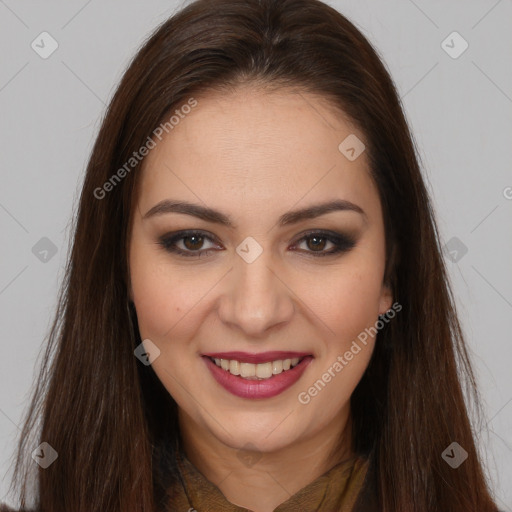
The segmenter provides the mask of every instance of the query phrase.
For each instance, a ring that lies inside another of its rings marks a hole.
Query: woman
[[[20,507],[41,511],[251,510],[255,512],[284,511],[495,511],[473,438],[460,382],[477,391],[445,273],[433,213],[394,84],[370,44],[348,20],[327,5],[314,0],[198,0],[164,23],[141,49],[126,72],[106,114],[86,171],[67,274],[41,374],[20,441],[15,477],[20,486]],[[29,487],[34,478],[38,489],[30,505]],[[40,417],[41,432],[31,438]]]

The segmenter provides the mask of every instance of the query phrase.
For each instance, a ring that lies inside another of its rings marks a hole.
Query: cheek
[[[374,324],[378,317],[382,285],[381,271],[380,264],[373,267],[365,267],[361,265],[350,265],[348,261],[346,266],[333,273],[321,286],[316,285],[315,289],[310,291],[308,300],[317,315],[322,321],[323,325],[327,327],[331,335],[326,338],[331,339],[334,344],[348,344],[360,334],[366,328]]]
[[[378,301],[380,293],[380,283],[373,281],[369,275],[354,274],[346,276],[337,286],[333,287],[332,299],[325,306],[333,326],[335,332],[341,331],[350,334],[356,334],[352,330],[363,328],[367,326],[368,321],[375,321],[378,312]]]
[[[337,278],[332,280],[328,292],[324,294],[322,299],[313,299],[315,310],[330,330],[319,345],[318,362],[313,375],[306,384],[310,387],[301,389],[302,395],[298,396],[300,404],[309,403],[314,404],[308,411],[314,415],[316,425],[323,425],[333,420],[334,416],[344,411],[354,390],[367,368],[374,348],[375,338],[371,330],[378,317],[378,305],[380,294],[380,277],[378,268],[365,273],[357,272],[339,272]]]
[[[134,242],[131,247],[130,260],[130,273],[134,304],[137,312],[140,334],[143,339],[148,338],[158,340],[163,338],[193,305],[194,294],[186,291],[194,288],[184,288],[181,284],[179,276],[175,273],[169,272],[164,260],[165,255],[156,255],[154,247],[149,247],[140,242]]]

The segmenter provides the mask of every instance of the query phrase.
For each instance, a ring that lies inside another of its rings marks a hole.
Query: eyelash
[[[335,255],[335,254],[347,252],[355,246],[356,242],[352,237],[347,236],[324,231],[308,231],[293,245],[297,245],[301,242],[309,239],[315,236],[319,238],[326,239],[336,246],[329,251],[316,252],[306,250],[305,252],[314,257],[322,257]],[[186,257],[194,257],[198,258],[202,256],[206,256],[216,249],[209,249],[194,251],[185,251],[176,247],[175,243],[180,240],[198,235],[207,240],[214,242],[213,238],[200,231],[181,231],[170,236],[166,235],[160,238],[157,243],[164,248],[167,252]]]

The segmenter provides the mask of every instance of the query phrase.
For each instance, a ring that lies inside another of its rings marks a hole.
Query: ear
[[[382,285],[380,300],[379,298],[379,315],[382,315],[388,311],[391,307],[393,303],[393,295],[390,286],[386,284]]]
[[[382,315],[390,309],[393,303],[393,298],[391,273],[395,269],[399,259],[399,252],[396,244],[393,244],[391,248],[389,260],[386,265],[383,280],[383,284],[381,290],[381,294],[379,304],[379,315]]]

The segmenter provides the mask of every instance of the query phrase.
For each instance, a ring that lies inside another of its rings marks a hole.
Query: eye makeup
[[[303,253],[307,256],[319,257],[332,256],[347,252],[353,248],[356,244],[356,239],[351,235],[343,234],[328,230],[315,229],[302,233],[298,239],[292,245],[292,251]],[[217,243],[216,238],[200,230],[184,230],[175,233],[167,234],[159,238],[157,243],[168,252],[177,256],[197,258],[208,256],[212,252],[224,249]],[[213,248],[201,249],[206,240],[220,248]],[[297,246],[305,243],[306,249],[297,249]],[[333,245],[329,250],[324,250],[327,244]],[[184,245],[187,240],[192,240],[192,244]],[[199,245],[202,247],[190,247],[190,245]],[[314,250],[315,247],[321,250]],[[178,247],[179,243],[183,247]]]

